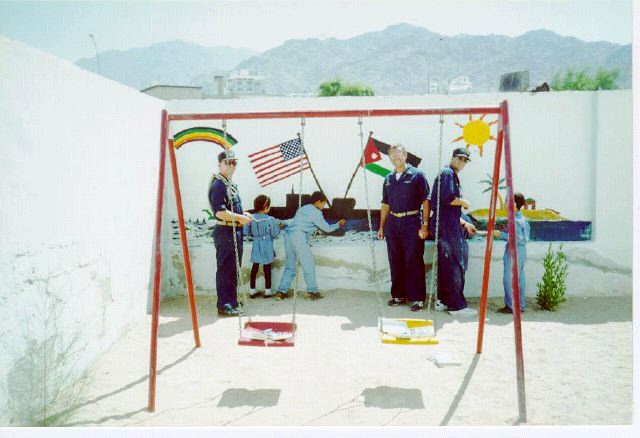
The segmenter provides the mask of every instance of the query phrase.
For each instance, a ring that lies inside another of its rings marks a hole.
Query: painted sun
[[[464,140],[468,149],[470,145],[478,146],[479,156],[483,156],[483,145],[489,140],[496,140],[496,138],[491,135],[490,126],[496,124],[498,121],[493,121],[488,123],[483,120],[487,114],[483,114],[479,119],[473,120],[472,115],[469,115],[469,120],[465,125],[455,122],[455,124],[463,129],[462,135],[451,142],[455,142]]]

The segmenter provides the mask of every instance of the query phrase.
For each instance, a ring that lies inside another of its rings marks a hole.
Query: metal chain
[[[297,299],[298,282],[299,280],[300,262],[298,256],[296,259],[296,270],[294,278],[293,299],[293,307],[291,320],[292,330],[292,341],[295,341],[296,327]],[[301,207],[303,175],[303,161],[302,159],[298,162],[300,163],[299,174],[299,186],[298,207],[298,211]],[[300,136],[302,153],[306,155],[304,144],[305,117],[301,117],[301,132]]]
[[[240,290],[243,293],[241,302],[243,308],[242,310],[238,309],[237,317],[238,323],[239,337],[243,337],[242,311],[246,307],[246,303],[248,303],[247,295],[245,290],[241,288],[240,262],[238,245],[236,221],[232,219],[232,228],[233,236],[232,241],[234,249],[236,268],[236,298]],[[231,190],[231,184],[227,183],[227,198],[229,199],[232,213],[236,213],[234,210],[234,194]],[[224,138],[224,148],[226,151],[227,138],[226,119],[222,119],[222,123]],[[242,239],[239,245],[243,245]],[[251,322],[250,316],[247,321]]]
[[[443,138],[443,132],[444,116],[440,115],[439,121],[440,125],[439,132],[438,175],[437,182],[437,193],[436,218],[434,243],[431,272],[431,281],[429,298],[428,303],[428,311],[430,311],[432,302],[434,302],[434,308],[435,312],[434,321],[434,336],[437,331],[437,326],[436,322],[437,314],[437,309],[435,309],[435,302],[438,298],[438,288],[439,284],[438,279],[438,259],[439,247],[438,249],[439,237],[440,207],[441,203],[440,195],[441,193],[441,179],[442,173],[440,169],[442,162]],[[434,298],[434,290],[435,292],[435,301]]]
[[[375,236],[372,225],[372,218],[368,190],[368,182],[366,169],[364,168],[365,158],[364,151],[365,153],[363,124],[361,115],[358,119],[361,153],[361,161],[363,168],[364,184],[367,214],[367,218],[369,230],[369,245],[372,263],[372,273],[376,289],[375,295],[376,295],[378,318],[378,329],[380,334],[383,334],[382,319],[382,302],[380,297],[381,291],[379,282],[377,266],[375,254]]]

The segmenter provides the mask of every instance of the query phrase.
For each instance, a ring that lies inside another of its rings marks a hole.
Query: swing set
[[[313,118],[357,118],[359,127],[361,156],[364,164],[365,139],[362,126],[364,117],[425,116],[439,116],[439,144],[438,169],[442,164],[443,134],[444,117],[453,115],[494,114],[498,115],[498,126],[486,242],[476,350],[476,354],[482,353],[493,237],[492,231],[495,223],[499,176],[503,147],[507,190],[507,199],[513,200],[513,187],[509,125],[509,111],[507,101],[503,101],[496,107],[346,110],[225,113],[201,114],[169,114],[166,109],[162,111],[159,171],[156,214],[152,318],[149,378],[148,411],[155,411],[158,324],[160,303],[161,256],[161,237],[166,151],[169,153],[180,235],[195,347],[201,347],[191,266],[184,219],[175,152],[174,142],[175,138],[170,138],[171,122],[186,121],[221,120],[223,130],[213,135],[216,139],[205,139],[224,146],[236,142],[226,131],[226,121],[231,120],[258,120],[299,118],[301,122],[301,132],[299,136],[303,153],[305,120]],[[384,317],[374,247],[375,236],[367,187],[367,172],[363,168],[371,260],[375,283],[378,312],[378,329],[380,341],[388,344],[421,345],[437,344],[437,308],[433,308],[434,319],[393,319]],[[297,263],[293,288],[293,307],[290,322],[252,321],[250,317],[243,325],[242,313],[238,314],[239,346],[293,347],[297,328],[296,319],[297,294],[300,265]],[[526,407],[519,289],[515,235],[515,211],[513,202],[508,202],[508,250],[512,259],[511,270],[514,303],[513,308],[519,417],[522,421],[526,421]],[[432,263],[430,289],[427,305],[427,312],[432,313],[431,304],[437,302],[437,245],[439,237],[439,205],[436,211],[435,239]],[[240,262],[237,248],[234,244],[238,287],[243,293],[245,306],[247,301],[246,287],[240,288]],[[298,209],[302,202],[302,171],[299,171]],[[440,179],[435,190],[440,190]]]

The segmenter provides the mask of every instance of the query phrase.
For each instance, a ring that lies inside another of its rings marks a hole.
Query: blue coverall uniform
[[[295,275],[296,267],[296,261],[299,260],[303,273],[307,287],[307,292],[312,293],[318,292],[318,288],[316,279],[315,264],[309,243],[309,235],[318,228],[327,233],[333,232],[339,228],[338,222],[332,225],[327,223],[319,209],[312,204],[307,204],[298,209],[294,217],[286,227],[284,236],[286,257],[285,268],[278,290],[279,292],[286,293],[290,287]]]
[[[440,173],[438,177],[434,180],[431,201],[432,214],[429,222],[430,234],[435,238],[436,215],[438,204],[440,204],[438,241],[438,299],[446,305],[452,311],[459,310],[468,307],[464,295],[465,276],[468,260],[468,245],[464,237],[462,228],[460,224],[461,212],[461,206],[453,206],[449,204],[461,196],[459,179],[453,168],[447,165]],[[440,194],[438,197],[438,178],[440,178]]]
[[[406,168],[397,180],[395,171],[385,177],[383,185],[382,203],[389,206],[390,212],[384,227],[384,231],[386,238],[391,277],[391,294],[393,298],[404,299],[411,301],[425,301],[426,293],[423,256],[424,252],[424,241],[417,235],[421,225],[421,217],[419,211],[423,202],[429,198],[429,185],[423,172],[410,164],[406,164]],[[399,218],[393,213],[402,215],[410,213]]]
[[[525,311],[526,301],[526,285],[524,267],[527,256],[526,245],[530,238],[530,226],[524,217],[522,211],[515,211],[516,242],[519,280],[520,301],[521,311]],[[509,252],[508,242],[505,246],[503,258],[503,276],[504,302],[507,307],[513,309],[512,291],[511,260]],[[499,234],[501,238],[507,240],[509,233],[504,231]]]
[[[234,229],[231,222],[224,222],[228,225],[221,225],[220,220],[216,217],[217,222],[213,232],[214,245],[216,249],[216,256],[217,266],[216,277],[217,305],[218,309],[223,309],[225,304],[229,304],[234,308],[238,307],[237,294],[237,276],[234,241],[237,249],[240,265],[242,261],[243,241],[243,226],[236,222],[234,240]],[[237,185],[218,173],[213,177],[209,187],[208,197],[213,213],[225,210],[240,214],[244,213],[238,191]]]

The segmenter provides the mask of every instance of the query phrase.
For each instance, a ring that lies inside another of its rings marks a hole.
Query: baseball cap
[[[459,147],[455,149],[454,150],[452,156],[455,157],[463,157],[467,159],[469,161],[471,161],[469,157],[470,157],[470,153],[468,149],[464,147]]]
[[[226,151],[221,152],[218,156],[218,161],[219,163],[225,160],[229,159],[238,160],[233,150],[229,149],[224,150]]]

